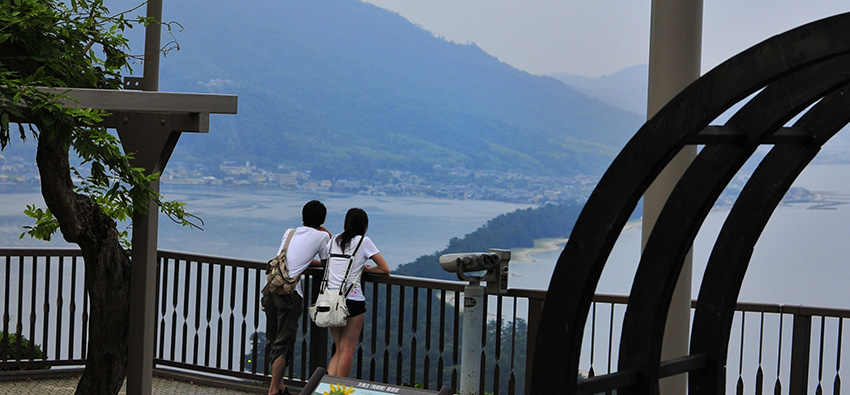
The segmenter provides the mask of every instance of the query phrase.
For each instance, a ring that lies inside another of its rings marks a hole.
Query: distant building
[[[227,175],[233,176],[246,175],[253,173],[256,168],[255,166],[251,166],[250,162],[246,161],[243,167],[231,161],[226,161],[228,162],[223,162],[220,166],[220,170]]]

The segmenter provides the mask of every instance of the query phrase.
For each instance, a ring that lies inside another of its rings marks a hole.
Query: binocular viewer
[[[445,271],[457,274],[458,279],[470,281],[487,281],[487,291],[494,293],[504,293],[507,289],[507,283],[509,272],[508,266],[510,259],[510,250],[490,249],[486,252],[460,253],[447,254],[440,256],[439,261],[441,266]]]
[[[489,270],[493,269],[499,263],[500,259],[498,255],[494,253],[455,253],[451,254],[442,255],[439,260],[442,268],[448,272],[457,273],[460,266],[462,272],[471,272]]]

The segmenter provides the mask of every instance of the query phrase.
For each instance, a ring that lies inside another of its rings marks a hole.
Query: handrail
[[[241,380],[267,381],[262,354],[264,318],[259,308],[259,291],[264,281],[265,262],[176,251],[159,250],[155,364]],[[462,294],[465,282],[367,274],[363,276],[368,308],[360,346],[355,357],[353,375],[361,379],[399,384],[419,384],[434,390],[444,385],[457,389],[459,371],[460,313],[452,303]],[[88,306],[84,286],[84,263],[79,250],[71,248],[0,248],[0,309],[3,317],[0,323],[0,369],[83,366],[87,345]],[[736,380],[748,387],[772,380],[779,386],[810,389],[814,386],[829,386],[829,375],[840,381],[843,341],[842,326],[850,317],[850,310],[807,306],[737,303],[736,332],[730,340],[727,373],[730,384]],[[490,295],[485,301],[490,316],[488,328],[492,338],[485,348],[486,364],[482,382],[488,393],[502,394],[527,392],[539,317],[546,290],[510,289],[503,295]],[[609,385],[595,376],[629,377],[628,372],[616,372],[618,328],[629,297],[621,295],[596,294],[581,359],[590,380],[583,381],[578,388],[591,389]],[[305,383],[316,366],[325,366],[332,346],[327,331],[313,326],[309,319],[302,319],[296,347],[296,362],[287,369],[287,380],[296,386]],[[321,278],[321,268],[310,268],[306,273],[305,294],[314,296]],[[681,361],[668,361],[687,370],[698,368],[705,362],[695,356]],[[39,347],[42,357],[30,356]],[[24,349],[22,337],[31,342]]]

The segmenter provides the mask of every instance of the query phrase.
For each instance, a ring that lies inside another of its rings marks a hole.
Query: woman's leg
[[[340,376],[337,372],[337,366],[339,359],[339,346],[341,339],[343,327],[331,327],[329,329],[332,336],[333,342],[336,348],[329,362],[328,367],[328,374],[334,376]]]
[[[329,370],[329,374],[341,377],[348,377],[352,366],[354,353],[357,347],[364,320],[365,314],[361,314],[354,317],[350,317],[346,326],[339,328],[334,328],[340,331],[338,338],[333,332],[335,344],[337,348],[331,360],[331,365],[334,369],[334,374]]]

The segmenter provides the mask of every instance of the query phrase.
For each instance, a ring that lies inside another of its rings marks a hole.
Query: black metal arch
[[[800,144],[796,168],[805,167],[806,159],[846,118],[842,94],[828,95],[850,81],[850,14],[843,14],[803,26],[767,40],[728,60],[686,88],[642,127],[617,156],[589,198],[556,265],[544,305],[533,368],[532,394],[575,393],[579,390],[575,382],[550,379],[575,377],[586,319],[597,283],[616,239],[641,196],[660,172],[686,144],[707,144],[680,180],[660,215],[645,248],[632,289],[621,336],[619,372],[607,376],[624,393],[657,393],[660,373],[660,352],[668,305],[685,255],[711,206],[733,176],[760,144],[781,142]],[[715,248],[701,291],[690,356],[678,365],[697,379],[690,386],[706,393],[722,393],[722,375],[716,370],[724,365],[729,329],[725,329],[722,352],[709,348],[717,345],[717,333],[710,328],[722,329],[731,325],[731,311],[719,315],[713,310],[733,309],[740,287],[736,274],[742,280],[750,255],[720,262],[753,246],[765,224],[757,224],[742,234],[734,221],[754,220],[732,212]],[[800,170],[784,170],[788,147],[776,146],[758,169],[768,175],[754,177],[748,185],[753,191],[738,198],[741,206],[764,204],[764,222],[773,210],[767,204],[781,197]],[[709,123],[740,100],[762,90],[723,127],[708,127]],[[823,97],[792,129],[783,128],[783,124]],[[742,249],[725,249],[720,247],[739,240]],[[778,184],[763,188],[764,182]],[[813,137],[806,131],[822,133]]]
[[[755,245],[774,210],[794,181],[827,141],[850,122],[850,85],[845,85],[841,90],[831,93],[809,111],[793,126],[812,138],[809,144],[775,146],[761,162],[743,189],[730,212],[719,234],[705,270],[695,313],[691,341],[690,355],[709,355],[707,368],[689,374],[690,394],[714,394],[724,392],[724,368],[736,301]]]
[[[688,168],[672,192],[660,215],[646,244],[635,277],[623,325],[619,356],[619,371],[641,370],[638,384],[621,390],[622,394],[644,394],[656,392],[662,344],[669,304],[685,257],[704,220],[727,184],[761,144],[795,115],[838,85],[844,85],[850,78],[850,56],[842,56],[800,70],[768,86],[732,117],[725,126],[739,132],[741,141],[737,144],[719,144],[706,146]],[[823,76],[813,82],[812,76]]]

